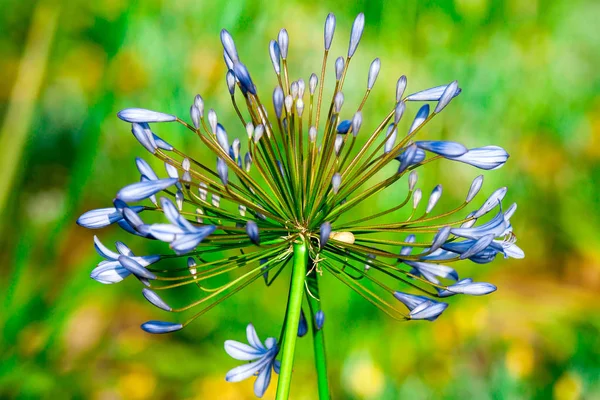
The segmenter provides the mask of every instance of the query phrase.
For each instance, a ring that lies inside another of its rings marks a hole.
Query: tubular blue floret
[[[420,126],[424,123],[424,122],[429,116],[430,108],[428,104],[424,104],[418,111],[409,130],[409,134],[413,132]]]
[[[377,58],[371,63],[369,71],[367,87],[370,91],[372,89],[375,83],[379,73],[381,67],[381,63],[379,58]]]
[[[496,216],[491,220],[484,224],[467,228],[452,228],[451,232],[453,235],[470,239],[479,239],[487,235],[493,235],[494,237],[498,237],[504,235],[510,226],[509,222],[500,208],[500,209]]]
[[[492,193],[484,203],[472,216],[476,219],[486,214],[493,209],[499,204],[501,203],[507,192],[507,187],[501,187]]]
[[[391,152],[394,147],[397,134],[397,129],[395,129],[395,125],[394,124],[390,124],[387,131],[386,136],[388,138],[385,143],[384,148],[384,154]]]
[[[123,215],[121,211],[113,207],[106,208],[91,210],[81,215],[77,220],[77,224],[88,229],[99,229],[110,225],[123,219]],[[129,209],[138,214],[146,208],[142,206],[134,206]]]
[[[350,41],[348,51],[348,57],[352,57],[356,50],[360,41],[364,30],[365,20],[363,13],[359,13],[355,19],[352,28],[350,37]]]
[[[459,278],[458,274],[453,268],[442,265],[418,261],[403,261],[408,265],[412,267],[429,280],[435,282],[433,283],[438,283],[435,278],[429,279],[429,277],[434,276],[457,281]]]
[[[155,136],[150,129],[148,124],[144,123],[132,123],[132,133],[134,136],[146,150],[153,154],[155,153],[158,147],[157,142],[156,144]]]
[[[220,179],[224,186],[227,186],[228,182],[228,167],[226,163],[222,158],[218,157],[217,160],[217,172]]]
[[[481,237],[473,243],[473,245],[463,253],[460,255],[460,259],[465,259],[470,257],[480,252],[489,246],[492,242],[494,238],[494,234],[489,234]]]
[[[328,50],[330,49],[334,34],[335,31],[336,21],[334,14],[330,13],[327,16],[325,24],[324,35],[324,47],[327,51]]]
[[[232,62],[236,62],[240,60],[239,59],[236,47],[233,39],[230,33],[225,29],[223,29],[220,34],[222,43],[225,53]]]
[[[279,75],[281,71],[281,55],[278,43],[274,40],[271,40],[269,44],[269,51],[272,64],[275,71],[277,75]]]
[[[130,272],[138,277],[152,280],[156,279],[156,275],[145,268],[140,264],[133,259],[133,258],[122,255],[118,257],[118,262],[125,268]]]
[[[348,133],[349,130],[352,125],[352,121],[348,120],[342,120],[338,125],[336,130],[338,134],[344,134]]]
[[[233,71],[236,77],[240,83],[242,91],[252,93],[250,94],[256,95],[256,90],[246,66],[239,62],[234,63]]]
[[[448,85],[445,89],[441,96],[439,101],[435,108],[434,112],[437,113],[441,112],[450,102],[458,93],[458,81],[454,81]]]
[[[145,331],[149,333],[156,334],[163,334],[172,332],[180,330],[183,328],[183,325],[178,323],[174,323],[163,321],[159,321],[154,320],[143,323],[140,327]]]
[[[143,296],[152,304],[158,308],[159,308],[166,311],[172,311],[172,308],[153,291],[145,287],[142,291]]]
[[[410,312],[407,319],[422,319],[432,321],[436,319],[447,308],[448,304],[436,301],[423,296],[412,295],[398,291],[394,292],[394,297],[401,302],[408,308]]]
[[[282,59],[287,59],[289,43],[289,36],[286,29],[281,29],[278,35],[278,43],[280,50],[280,52]]]
[[[332,230],[331,223],[329,222],[324,222],[320,227],[320,238],[319,236],[320,242],[320,249],[324,248],[328,241],[330,237]]]
[[[335,68],[336,80],[341,80],[342,75],[344,68],[344,60],[342,57],[338,57],[335,62]]]
[[[442,185],[436,185],[436,186],[433,190],[429,198],[428,203],[426,210],[427,214],[431,212],[439,200],[442,194]]]
[[[453,83],[447,85],[443,85],[435,87],[414,93],[406,97],[406,101],[439,101],[444,93],[447,87]],[[456,87],[454,93],[452,97],[456,97],[461,92],[460,88]]]
[[[157,180],[159,179],[155,172],[154,171],[146,161],[141,158],[137,157],[136,160],[136,165],[141,175],[145,176],[150,180]]]
[[[484,170],[492,170],[497,169],[503,166],[509,158],[509,154],[502,148],[498,146],[487,146],[479,148],[474,148],[469,150],[463,155],[455,157],[445,157],[451,160],[465,163]]]
[[[176,121],[177,117],[173,115],[155,111],[139,108],[128,108],[120,111],[117,115],[121,120],[132,123],[140,123],[163,122],[169,122]]]
[[[116,196],[119,199],[126,202],[131,202],[140,201],[149,197],[177,183],[179,179],[175,178],[162,179],[149,181],[145,181],[128,185],[119,191]]]
[[[400,251],[400,255],[402,256],[406,256],[410,254],[411,254],[413,246],[403,246]],[[416,241],[416,237],[414,234],[410,234],[405,238],[404,242],[407,243],[413,243]]]
[[[417,156],[418,149],[417,149],[416,145],[412,144],[402,153],[396,158],[400,163],[398,170],[398,174],[404,172],[408,167],[414,163]]]
[[[259,229],[255,221],[249,220],[246,225],[246,232],[250,239],[254,244],[259,245],[260,243]]]
[[[323,327],[325,319],[325,315],[323,311],[321,310],[319,310],[315,315],[315,319],[316,329],[319,330]]]
[[[407,79],[405,75],[403,75],[398,79],[396,87],[396,103],[397,103],[401,102],[402,98],[403,95],[407,85]]]
[[[460,156],[464,154],[468,151],[466,147],[460,143],[449,141],[416,141],[415,144],[421,149],[437,154],[441,155],[445,157],[455,157]]]
[[[483,179],[484,181],[483,175],[478,175],[473,181],[469,189],[465,202],[469,202],[473,200],[474,198],[479,192],[483,184]]]
[[[462,294],[472,295],[476,296],[485,295],[493,292],[497,290],[496,286],[486,282],[460,282],[453,285],[448,286],[447,290],[451,292]]]
[[[336,194],[337,194],[339,190],[341,184],[341,180],[342,180],[341,176],[339,173],[335,173],[332,178],[332,189],[335,195]]]
[[[301,310],[298,328],[297,337],[301,337],[305,336],[308,331],[308,324],[303,310]]]

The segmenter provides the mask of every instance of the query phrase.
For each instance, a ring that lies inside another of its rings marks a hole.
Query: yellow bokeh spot
[[[350,391],[361,397],[370,398],[376,398],[383,391],[385,379],[384,375],[381,369],[377,366],[369,359],[360,359],[352,366],[349,381],[349,387]]]
[[[249,399],[253,398],[253,387],[254,379],[248,379],[242,382],[236,383],[230,383],[225,380],[223,375],[220,374],[195,380],[192,385],[193,394],[191,399],[198,400],[211,399],[234,400]],[[276,380],[272,378],[271,383],[263,399],[269,399],[273,397],[269,395],[270,390],[274,391],[273,384]]]
[[[512,375],[518,378],[524,378],[530,375],[533,370],[535,362],[535,356],[533,348],[528,343],[516,343],[511,346],[506,355],[505,361],[506,367],[510,373]]]
[[[571,372],[567,372],[558,379],[554,385],[553,390],[553,396],[555,400],[574,400],[579,399],[581,395],[582,387],[581,380],[579,376]]]
[[[129,372],[124,373],[119,379],[118,386],[119,391],[123,398],[133,400],[140,400],[154,398],[155,396],[156,379],[151,370],[142,365],[136,365],[131,368]]]

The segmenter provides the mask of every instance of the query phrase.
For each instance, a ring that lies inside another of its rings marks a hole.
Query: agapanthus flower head
[[[450,264],[464,259],[487,264],[499,254],[520,259],[524,254],[516,245],[510,221],[517,206],[501,207],[507,188],[497,189],[483,204],[472,206],[483,184],[483,175],[475,177],[462,203],[449,210],[439,210],[443,191],[442,185],[418,186],[417,170],[433,163],[461,162],[483,170],[498,169],[508,160],[508,153],[499,146],[468,147],[455,141],[439,140],[426,126],[462,92],[456,81],[407,94],[408,80],[403,74],[391,91],[389,112],[380,117],[363,111],[383,66],[379,57],[371,62],[362,99],[358,104],[346,100],[344,83],[363,34],[365,19],[361,12],[351,27],[347,54],[334,59],[330,52],[337,22],[331,13],[325,20],[323,60],[314,73],[301,78],[290,77],[288,51],[292,40],[283,28],[269,44],[264,65],[274,68],[274,80],[270,87],[255,81],[242,59],[247,55],[226,29],[221,32],[225,82],[237,118],[223,120],[212,107],[206,113],[205,100],[198,94],[192,101],[189,121],[172,114],[131,107],[118,113],[120,119],[131,124],[133,135],[165,171],[161,172],[139,157],[135,162],[141,178],[117,191],[113,207],[90,211],[80,216],[79,225],[96,229],[115,223],[134,235],[167,243],[174,254],[136,256],[123,244],[118,244],[116,253],[95,240],[97,252],[105,259],[91,274],[100,283],[116,283],[134,274],[143,284],[143,296],[153,305],[166,312],[196,312],[182,322],[149,321],[141,326],[149,333],[165,333],[180,329],[262,276],[268,287],[291,262],[294,243],[305,243],[312,267],[307,280],[319,273],[329,273],[392,317],[402,320],[436,320],[449,305],[439,299],[458,294],[481,295],[497,290],[494,285],[462,278]],[[229,372],[227,380],[239,380],[258,373],[255,391],[260,398],[269,382],[271,367],[276,368],[277,345],[274,339],[262,344],[249,324],[248,345],[227,341],[225,350],[236,359],[256,361]],[[153,131],[163,129],[163,123],[173,123],[196,137],[214,156],[199,158],[166,142]],[[160,294],[187,285],[197,285],[200,299],[189,304],[167,304]],[[384,209],[363,208],[364,216],[357,215],[360,206],[378,196],[388,196],[396,204]],[[320,309],[312,319],[318,330],[323,327],[324,315]],[[302,313],[300,334],[307,333],[306,319]],[[327,79],[333,79],[334,91],[324,90]],[[376,127],[369,131],[364,126],[367,121]],[[224,285],[220,279],[224,274],[230,278]],[[315,297],[307,284],[307,295]]]

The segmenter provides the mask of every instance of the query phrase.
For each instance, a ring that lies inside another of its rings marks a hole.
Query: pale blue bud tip
[[[148,321],[141,325],[141,328],[145,331],[149,333],[156,334],[161,334],[168,333],[180,330],[183,328],[183,325],[178,323],[174,323],[163,321],[158,321],[152,320],[154,321]]]

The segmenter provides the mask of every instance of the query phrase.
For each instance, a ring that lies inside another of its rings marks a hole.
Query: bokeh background
[[[600,3],[593,0],[557,0],[329,1],[182,1],[4,1],[0,18],[0,302],[0,398],[187,399],[252,399],[252,382],[226,384],[224,373],[237,364],[222,349],[224,339],[243,339],[245,324],[253,322],[261,336],[277,335],[285,306],[287,284],[285,276],[267,290],[259,281],[180,332],[156,337],[139,330],[141,321],[166,317],[142,298],[137,280],[104,287],[88,277],[99,258],[93,250],[92,235],[98,233],[105,243],[124,239],[138,254],[148,250],[144,241],[128,237],[115,226],[95,233],[79,227],[73,222],[85,210],[107,206],[120,187],[137,179],[133,157],[147,155],[115,115],[122,107],[141,106],[186,116],[194,95],[200,92],[222,121],[235,120],[226,90],[219,33],[223,26],[231,31],[257,85],[269,96],[275,81],[268,56],[268,42],[284,26],[290,31],[292,76],[305,78],[320,68],[323,22],[328,12],[335,11],[338,21],[333,56],[344,53],[353,16],[364,10],[368,26],[346,83],[347,102],[358,101],[365,89],[367,68],[374,57],[382,57],[382,72],[365,113],[367,127],[375,124],[392,106],[397,76],[407,74],[412,91],[458,79],[464,92],[428,129],[432,137],[452,138],[473,146],[498,144],[512,153],[509,162],[500,170],[487,173],[481,201],[497,186],[509,185],[508,201],[520,204],[512,224],[527,257],[523,260],[500,260],[488,265],[460,265],[459,272],[496,284],[500,289],[493,296],[452,298],[452,305],[436,323],[395,323],[331,277],[324,276],[322,292],[331,383],[335,399],[406,399],[461,398],[484,399],[600,399],[600,97],[600,34]],[[420,177],[424,189],[442,182],[446,204],[461,200],[477,170],[439,162]],[[310,335],[300,341],[291,393],[295,399],[315,399],[316,390]],[[209,156],[195,138],[175,127],[163,127],[159,134],[196,157]],[[394,195],[379,199],[381,208],[394,203]],[[274,383],[264,398],[274,397]]]

